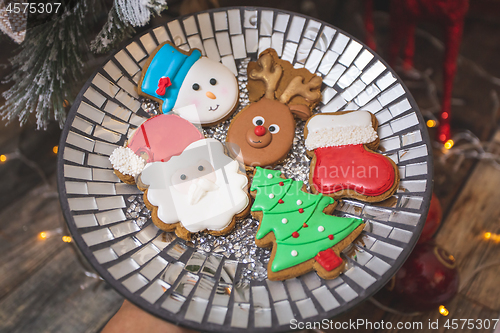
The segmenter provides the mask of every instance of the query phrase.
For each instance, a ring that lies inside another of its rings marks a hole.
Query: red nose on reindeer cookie
[[[306,148],[313,157],[311,164],[309,181],[314,192],[318,192],[336,198],[348,197],[370,202],[376,202],[384,200],[395,192],[399,183],[399,175],[397,165],[389,158],[374,151],[379,146],[379,139],[375,130],[378,125],[376,118],[369,111],[347,111],[330,114],[321,114],[311,117],[305,127]]]
[[[251,104],[241,111],[234,117],[228,130],[227,137],[228,147],[231,154],[246,165],[251,167],[258,166],[271,166],[276,164],[287,156],[292,144],[295,133],[295,124],[294,116],[306,121],[311,114],[311,110],[319,101],[321,97],[320,90],[322,79],[305,69],[294,69],[291,63],[278,58],[275,50],[267,49],[261,53],[258,62],[251,62],[248,66],[248,72],[249,80],[248,87]]]

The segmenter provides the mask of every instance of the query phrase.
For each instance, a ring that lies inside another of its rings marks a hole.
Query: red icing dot
[[[299,237],[299,233],[296,231],[292,233],[292,237],[294,238],[298,238]]]
[[[284,183],[283,182],[279,182],[279,186],[284,186]]]
[[[279,203],[281,204],[285,202],[281,199],[279,199],[278,202]]]
[[[304,228],[307,228],[308,226],[305,222],[303,225]]]
[[[331,240],[335,239],[333,238],[335,237],[331,234],[327,237]]]
[[[266,131],[265,127],[259,125],[255,127],[254,132],[257,136],[261,136],[265,135]]]
[[[305,210],[301,208],[297,211],[299,211],[299,213],[303,213],[304,211]]]

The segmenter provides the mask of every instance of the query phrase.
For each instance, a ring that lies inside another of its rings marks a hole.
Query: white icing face
[[[144,169],[140,177],[142,182],[149,186],[147,194],[148,201],[153,205],[158,207],[158,216],[161,221],[168,224],[179,222],[190,232],[196,232],[204,230],[221,230],[226,228],[232,220],[233,216],[246,208],[249,202],[245,189],[247,182],[247,177],[237,172],[239,168],[238,162],[233,160],[224,154],[224,148],[219,141],[212,139],[203,139],[193,143],[186,148],[181,155],[172,157],[168,162],[153,162]]]
[[[206,57],[202,57],[197,61],[193,65],[186,76],[178,94],[177,100],[173,110],[183,118],[193,123],[200,124],[209,124],[217,122],[229,114],[237,104],[239,91],[237,82],[233,73],[225,66]]]

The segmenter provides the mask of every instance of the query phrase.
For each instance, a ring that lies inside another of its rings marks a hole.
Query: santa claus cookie
[[[274,49],[267,49],[261,53],[257,62],[250,62],[248,66],[248,87],[250,104],[236,115],[232,120],[228,130],[226,139],[231,155],[235,157],[249,167],[275,165],[286,157],[292,145],[295,134],[295,117],[305,120],[311,116],[311,111],[320,100],[321,96],[320,88],[322,83],[321,77],[314,75],[304,68],[295,70],[290,62],[280,59]]]
[[[332,279],[338,276],[343,270],[345,263],[339,253],[352,242],[361,232],[364,226],[362,219],[337,217],[330,215],[337,203],[331,198],[320,194],[313,194],[306,192],[304,183],[284,178],[280,171],[264,169],[256,167],[251,189],[251,194],[255,199],[251,209],[252,215],[261,221],[255,239],[258,247],[272,247],[272,252],[268,267],[268,279],[273,280],[282,280],[302,275],[312,270],[316,270],[319,276],[326,279]]]
[[[377,118],[368,111],[343,111],[329,114],[317,114],[308,120],[304,129],[305,144],[309,154],[312,158],[310,169],[309,181],[313,192],[320,193],[336,198],[348,197],[368,202],[381,202],[396,192],[399,184],[399,173],[396,164],[389,158],[375,151],[380,143],[376,130],[378,126]]]
[[[151,55],[143,68],[137,88],[139,95],[152,99],[160,103],[160,107],[163,113],[172,111],[193,123],[208,126],[221,122],[228,118],[238,106],[239,88],[234,74],[226,67],[220,63],[201,56],[199,49],[193,49],[188,52],[178,49],[168,41],[158,47]]]
[[[176,235],[184,239],[189,240],[192,233],[205,231],[213,235],[223,235],[228,233],[234,228],[236,218],[246,216],[249,210],[249,197],[247,189],[248,180],[245,174],[240,173],[238,162],[225,155],[223,145],[215,139],[202,139],[189,144],[178,156],[173,156],[166,162],[159,161],[148,164],[137,178],[137,185],[144,193],[144,202],[151,211],[152,220],[157,227],[166,231],[175,231]]]
[[[135,184],[135,179],[142,171],[146,163],[159,162],[166,162],[173,156],[181,154],[186,147],[193,142],[204,138],[203,134],[191,123],[177,115],[171,114],[165,114],[149,118],[134,131],[124,147],[116,148],[111,155],[110,160],[116,175],[124,182],[128,184]]]

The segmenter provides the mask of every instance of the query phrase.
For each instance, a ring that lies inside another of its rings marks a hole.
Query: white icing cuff
[[[129,175],[135,177],[142,172],[145,166],[145,161],[140,157],[133,152],[130,148],[126,147],[119,147],[114,150],[110,156],[109,159],[114,169],[125,175]]]
[[[344,126],[326,129],[323,129],[308,133],[307,139],[305,140],[306,150],[313,150],[317,148],[326,147],[346,145],[365,144],[375,141],[378,137],[376,132],[371,125],[363,126],[357,126],[354,125],[350,126]]]

